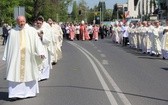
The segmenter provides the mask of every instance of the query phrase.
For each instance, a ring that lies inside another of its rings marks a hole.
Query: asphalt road
[[[7,82],[8,81],[4,80],[5,76],[5,67],[4,62],[0,59],[0,105],[64,105],[168,105],[168,68],[168,64],[167,60],[163,60],[158,57],[150,57],[152,56],[142,54],[137,50],[115,44],[112,43],[110,39],[107,38],[102,40],[96,41],[69,41],[65,40],[62,47],[63,53],[63,58],[55,65],[51,71],[50,79],[45,81],[39,82],[40,88],[40,93],[35,98],[31,98],[15,101],[11,101],[6,97],[8,96],[7,89]],[[2,58],[4,46],[0,46],[0,57]]]

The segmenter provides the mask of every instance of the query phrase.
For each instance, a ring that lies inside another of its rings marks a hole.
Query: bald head
[[[22,28],[25,26],[26,22],[26,18],[23,16],[18,16],[17,19],[17,23],[21,29]]]

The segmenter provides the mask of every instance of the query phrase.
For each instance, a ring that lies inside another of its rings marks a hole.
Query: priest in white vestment
[[[117,21],[116,20],[115,25],[113,28],[113,32],[112,41],[116,43],[119,43],[120,39],[119,34],[119,22]],[[120,29],[120,31],[121,31],[121,30]]]
[[[9,82],[9,87],[8,89],[9,93],[8,97],[13,99],[20,98],[34,97],[38,93],[39,93],[38,79],[39,77],[39,70],[38,68],[42,62],[43,59],[45,58],[44,53],[44,48],[37,34],[37,30],[32,27],[30,27],[27,23],[26,25],[26,20],[24,16],[18,16],[17,20],[17,24],[18,24],[15,28],[11,29],[10,36],[9,34],[8,40],[6,44],[4,54],[2,59],[6,61],[7,71],[6,78]]]
[[[43,45],[45,49],[45,56],[46,58],[44,60],[42,65],[40,69],[40,75],[39,80],[42,80],[49,79],[50,73],[50,69],[52,68],[51,63],[51,56],[53,53],[52,54],[53,50],[52,52],[53,49],[51,44],[52,44],[51,42],[52,38],[50,32],[52,30],[48,29],[47,29],[46,25],[44,23],[44,18],[40,16],[37,18],[37,23],[36,28],[39,38],[40,38]]]
[[[62,49],[61,49],[63,41],[63,32],[59,24],[55,23],[54,24],[54,25],[57,31],[56,30],[57,35],[56,33],[58,40],[56,45],[57,45],[56,53],[57,51],[58,56],[58,60],[60,60],[62,57]]]
[[[142,33],[141,36],[141,43],[142,53],[145,54],[147,53],[147,39],[148,35],[147,30],[148,30],[147,25],[147,21],[143,21],[142,25],[143,23],[143,25],[141,33]]]
[[[55,63],[62,58],[62,48],[61,50],[63,39],[63,32],[60,26],[56,23],[51,20],[53,19],[48,19],[48,23],[49,23],[52,29],[53,33],[53,43],[55,51],[54,50],[53,63],[53,65],[55,60]]]
[[[155,21],[155,26],[152,32],[153,32],[152,41],[152,50],[151,48],[152,54],[150,55],[154,55],[159,56],[161,55],[161,40],[163,36],[163,28],[164,27],[160,26],[160,22],[159,21]]]
[[[129,46],[132,48],[134,48],[134,41],[133,43],[134,39],[133,41],[134,32],[133,27],[134,27],[133,23],[130,23],[128,28],[129,38]]]
[[[161,45],[162,57],[164,59],[168,59],[168,18],[166,21],[166,26],[164,28],[163,34],[164,34],[161,41]]]
[[[148,23],[147,31],[148,35],[147,36],[147,53],[150,54],[151,53],[152,43],[153,38],[152,40],[153,34],[153,32],[152,31],[154,27],[150,21],[148,21],[147,25]]]

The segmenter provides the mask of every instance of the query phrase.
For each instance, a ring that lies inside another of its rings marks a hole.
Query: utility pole
[[[57,22],[59,21],[58,18],[58,13],[56,14]]]
[[[102,14],[101,9],[100,7],[100,24],[102,21],[102,16],[101,18]]]

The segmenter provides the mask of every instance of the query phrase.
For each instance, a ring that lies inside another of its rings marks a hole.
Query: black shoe
[[[52,62],[52,65],[56,65],[56,62]]]
[[[24,98],[9,98],[9,101],[13,102],[14,101],[22,100]]]
[[[159,57],[162,55],[158,54],[155,56]]]
[[[150,56],[154,56],[156,54],[150,54]]]
[[[141,53],[144,54],[146,54],[146,52]]]

